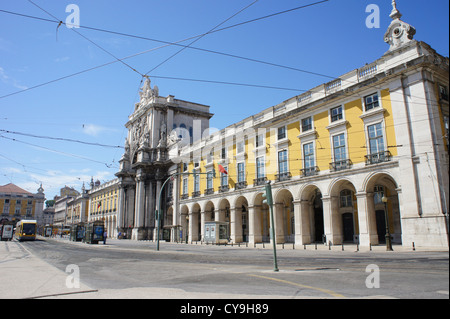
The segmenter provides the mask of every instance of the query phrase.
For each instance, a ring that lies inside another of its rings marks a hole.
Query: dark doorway
[[[313,202],[314,210],[314,214],[315,236],[315,242],[323,242],[324,240],[324,228],[323,209],[322,196],[320,192],[316,192],[316,194]]]
[[[345,213],[342,215],[343,225],[343,231],[344,239],[343,237],[344,242],[353,242],[354,230],[353,214],[351,213]]]
[[[383,210],[376,210],[376,219],[377,231],[379,243],[385,243],[386,241],[385,234],[386,236],[386,228],[385,211]]]

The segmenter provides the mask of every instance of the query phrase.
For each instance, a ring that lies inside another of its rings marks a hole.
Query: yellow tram
[[[15,238],[20,241],[34,241],[36,238],[37,225],[37,221],[35,220],[21,220],[23,221],[19,221],[16,225],[15,234]]]

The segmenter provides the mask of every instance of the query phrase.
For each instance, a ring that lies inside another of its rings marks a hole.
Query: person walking
[[[107,233],[107,232],[106,230],[103,234],[103,241],[104,245],[106,245]]]

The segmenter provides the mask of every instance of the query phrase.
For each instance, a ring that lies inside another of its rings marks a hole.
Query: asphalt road
[[[238,295],[246,295],[250,298],[263,296],[281,298],[408,298],[449,299],[449,252],[369,252],[312,250],[278,250],[278,260],[279,272],[273,272],[273,255],[271,249],[264,249],[161,243],[161,251],[156,251],[156,243],[112,240],[105,245],[90,245],[62,240],[48,239],[22,243],[25,248],[48,263],[64,271],[68,265],[78,265],[81,282],[94,289],[115,289],[120,290],[142,288],[174,288],[184,290],[188,294],[209,294],[213,298],[222,294],[229,296]]]

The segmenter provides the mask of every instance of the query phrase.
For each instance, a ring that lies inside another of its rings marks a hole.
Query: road
[[[273,257],[271,249],[265,249],[161,243],[161,251],[156,251],[156,244],[151,242],[139,242],[111,240],[105,245],[89,245],[81,243],[73,243],[66,240],[42,239],[37,241],[21,243],[24,248],[35,256],[65,272],[67,265],[79,266],[81,282],[91,288],[99,291],[120,292],[152,291],[152,296],[159,292],[161,298],[172,297],[171,293],[177,292],[177,297],[196,298],[345,298],[422,298],[449,299],[449,257],[448,252],[415,251],[369,252],[287,249],[278,251],[279,272],[273,272]],[[372,265],[368,271],[379,269],[379,272],[366,272],[368,265]]]

